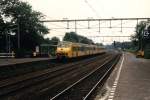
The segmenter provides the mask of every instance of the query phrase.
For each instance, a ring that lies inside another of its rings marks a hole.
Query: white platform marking
[[[117,86],[118,85],[113,85],[113,88],[116,88]]]
[[[123,52],[123,57],[120,65],[119,70],[117,74],[117,76],[115,80],[109,95],[108,98],[108,100],[113,100],[115,93],[115,92],[118,82],[120,75],[123,64],[124,60],[124,54]]]

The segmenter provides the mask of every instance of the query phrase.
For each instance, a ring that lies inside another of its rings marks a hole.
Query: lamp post
[[[17,44],[19,50],[20,48],[20,16],[18,16],[18,21],[17,34]]]

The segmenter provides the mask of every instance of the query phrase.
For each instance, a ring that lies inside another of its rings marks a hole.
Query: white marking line
[[[115,91],[116,88],[112,88],[111,90]]]
[[[118,86],[114,85],[113,84],[113,88],[116,88]]]
[[[124,60],[124,54],[123,52],[123,57],[121,62],[119,70],[117,74],[117,76],[114,83],[110,92],[110,94],[108,98],[108,100],[113,100],[115,93],[115,92],[118,82],[120,75],[123,64]]]
[[[110,97],[109,95],[109,99],[113,99],[114,97],[112,94]]]
[[[113,93],[110,93],[110,95],[114,95],[114,91]]]
[[[124,52],[123,54],[123,58],[119,69],[116,79],[117,84],[118,82],[120,76],[121,70],[123,66],[124,58]]]
[[[116,92],[112,90],[110,92],[112,93]]]
[[[115,80],[114,84],[115,84],[119,83]]]

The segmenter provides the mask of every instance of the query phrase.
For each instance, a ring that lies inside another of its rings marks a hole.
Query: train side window
[[[80,51],[81,49],[81,47],[77,47],[78,49],[76,50]]]
[[[76,51],[80,50],[79,49],[79,47],[76,47]]]
[[[84,47],[82,47],[84,46],[80,47],[80,51],[84,51]]]
[[[85,49],[85,51],[89,50],[86,48],[88,47],[83,48]]]
[[[78,51],[79,49],[79,47],[72,47],[73,52],[74,51]]]
[[[89,49],[89,47],[85,47],[87,48],[88,51]]]
[[[72,47],[72,51],[75,51],[75,47]]]
[[[81,47],[78,47],[78,51],[81,51]]]
[[[76,46],[75,49],[76,52],[78,50]]]

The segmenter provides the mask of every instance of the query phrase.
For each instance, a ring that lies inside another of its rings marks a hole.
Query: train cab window
[[[65,43],[62,43],[58,44],[58,47],[60,47],[63,48],[61,47],[65,48],[69,47],[69,45]]]

